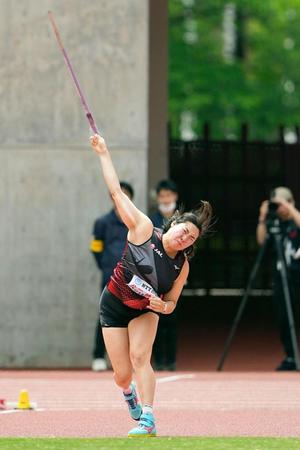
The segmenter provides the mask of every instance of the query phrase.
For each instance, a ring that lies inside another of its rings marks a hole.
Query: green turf
[[[157,449],[162,450],[291,450],[300,449],[300,439],[292,438],[215,438],[187,437],[174,437],[170,438],[166,437],[158,438],[138,438],[108,438],[94,439],[54,438],[0,438],[0,449],[11,450],[120,450],[130,450],[134,449],[145,450]]]

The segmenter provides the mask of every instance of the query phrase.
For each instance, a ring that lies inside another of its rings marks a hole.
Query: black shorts
[[[100,298],[100,319],[101,327],[110,327],[127,328],[129,322],[133,319],[142,315],[146,313],[153,312],[158,315],[160,314],[155,312],[147,309],[141,310],[134,309],[129,307],[121,302],[121,300],[116,297],[105,287]]]

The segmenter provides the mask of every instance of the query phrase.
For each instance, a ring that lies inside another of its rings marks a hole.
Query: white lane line
[[[7,401],[5,404],[7,407],[15,409],[19,409],[18,406],[19,402],[15,402]],[[30,402],[30,409],[29,407],[30,411],[32,409],[36,409],[37,407],[37,402]],[[24,410],[27,410],[25,407]]]
[[[185,374],[181,375],[177,375],[165,377],[159,378],[157,378],[157,383],[162,383],[176,381],[183,379],[190,379],[195,378],[195,374]]]
[[[30,411],[39,412],[44,411],[46,410],[42,408],[38,408],[36,409],[32,409],[28,410],[24,409],[25,410],[17,409],[1,410],[0,411],[0,415],[3,414],[7,414],[18,413],[26,411]]]

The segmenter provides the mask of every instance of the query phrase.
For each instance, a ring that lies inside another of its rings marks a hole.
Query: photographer
[[[271,192],[270,201],[266,200],[261,204],[256,234],[258,244],[263,245],[269,233],[269,227],[271,227],[275,219],[279,219],[280,230],[282,237],[283,250],[285,258],[291,296],[300,301],[300,211],[296,209],[292,192],[287,187],[277,187]],[[274,291],[273,296],[278,314],[281,340],[286,356],[276,370],[280,371],[289,370],[296,370],[295,359],[285,301],[279,269],[278,265],[278,261],[274,261],[273,285]]]

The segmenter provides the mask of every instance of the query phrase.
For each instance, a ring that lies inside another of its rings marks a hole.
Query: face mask
[[[163,214],[166,214],[171,213],[175,210],[176,206],[176,202],[173,202],[169,204],[159,204],[158,207],[159,211]]]

